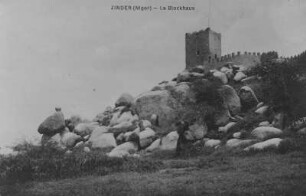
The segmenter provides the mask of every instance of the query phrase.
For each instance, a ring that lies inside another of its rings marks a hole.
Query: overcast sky
[[[85,118],[92,119],[97,113],[102,112],[107,105],[112,105],[118,96],[124,92],[128,92],[135,96],[151,88],[160,81],[170,80],[185,67],[184,38],[186,32],[193,32],[207,27],[208,7],[208,0],[64,0],[0,0],[0,146],[10,144],[25,137],[39,136],[37,132],[37,127],[47,116],[53,112],[55,106],[61,106],[66,118],[73,114],[78,114]],[[306,49],[306,1],[300,0],[213,0],[211,7],[211,28],[216,31],[222,33],[222,53],[241,51],[260,52],[275,50],[285,56],[295,55]],[[115,4],[150,5],[156,6],[169,5],[195,6],[196,11],[186,11],[164,12],[160,11],[144,12],[110,11],[110,7]]]

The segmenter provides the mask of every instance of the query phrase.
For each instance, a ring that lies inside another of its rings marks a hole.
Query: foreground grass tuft
[[[77,151],[70,154],[65,154],[65,152],[48,146],[33,146],[31,147],[27,146],[27,150],[21,152],[15,156],[2,157],[0,160],[0,184],[9,184],[36,180],[44,180],[59,179],[89,175],[104,175],[116,172],[130,171],[141,172],[150,172],[158,170],[162,165],[161,161],[148,160],[144,159],[139,159],[131,157],[121,158],[110,158],[100,151],[93,151],[89,153],[81,151]]]

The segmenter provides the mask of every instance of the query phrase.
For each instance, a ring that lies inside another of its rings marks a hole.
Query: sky
[[[135,96],[150,89],[163,80],[170,80],[185,68],[185,33],[205,29],[208,25],[208,16],[210,16],[210,28],[222,34],[222,54],[239,51],[262,52],[273,50],[278,51],[281,56],[289,56],[299,54],[306,49],[306,1],[300,0],[215,0],[211,1],[211,10],[209,15],[209,0],[203,0],[52,0],[0,0],[0,146],[10,145],[25,139],[41,137],[37,131],[39,124],[49,115],[53,113],[55,105],[61,107],[66,119],[76,113],[84,118],[91,119],[97,114],[103,111],[106,106],[113,105],[115,101],[122,93],[127,92]],[[141,5],[164,6],[170,5],[195,6],[195,11],[163,11],[157,10],[150,12],[112,11],[110,5]]]

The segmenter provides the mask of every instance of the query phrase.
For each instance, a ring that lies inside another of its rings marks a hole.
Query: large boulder
[[[138,145],[136,143],[132,142],[126,142],[114,148],[111,152],[107,154],[110,157],[120,157],[127,156],[134,153],[138,150]]]
[[[117,146],[115,138],[113,133],[105,133],[107,132],[107,128],[106,127],[103,127],[96,129],[92,132],[91,136],[88,141],[91,143],[92,148],[104,148],[115,147]]]
[[[116,108],[117,107],[122,106],[128,106],[128,107],[133,105],[134,101],[134,100],[133,96],[127,93],[123,93],[117,100],[115,103]]]
[[[69,148],[71,148],[75,146],[76,144],[77,143],[82,140],[82,137],[76,134],[71,132],[66,128],[66,130],[62,133],[61,134],[61,141],[63,145]]]
[[[161,144],[160,149],[163,150],[172,150],[176,149],[177,143],[179,136],[177,132],[176,131],[172,131],[174,132],[171,132],[167,135],[161,139]]]
[[[139,140],[141,149],[142,148],[144,148],[148,146],[154,141],[156,133],[152,129],[148,128],[144,129],[146,130],[140,132],[139,135]]]
[[[63,113],[61,111],[57,111],[52,115],[48,117],[39,125],[38,130],[39,133],[42,134],[50,136],[52,136],[65,130],[65,121]]]
[[[207,133],[208,129],[206,125],[207,124],[200,124],[196,123],[192,125],[191,125],[187,131],[185,131],[185,135],[186,133],[189,137],[187,138],[190,140],[198,140],[203,138]]]
[[[83,137],[87,136],[85,135],[90,135],[95,128],[99,127],[99,124],[96,122],[92,122],[90,123],[81,123],[76,126],[74,130],[74,133]]]
[[[158,118],[158,123],[161,128],[161,130],[165,130],[165,132],[169,132],[168,131],[171,126],[175,121],[178,114],[177,111],[179,105],[176,100],[172,97],[168,91],[164,90],[160,91],[151,91],[143,94],[139,96],[136,100],[136,109],[139,115],[139,118],[142,119],[150,120],[150,119],[153,114],[157,116]]]
[[[223,99],[223,101],[225,105],[233,115],[235,115],[239,113],[241,109],[241,104],[240,99],[237,93],[234,88],[228,85],[223,85],[219,90],[219,92]]]
[[[258,151],[263,150],[269,148],[278,148],[280,144],[283,139],[278,138],[274,138],[272,139],[271,139],[261,142],[254,144],[244,149],[246,151],[252,150],[256,150]]]
[[[279,136],[283,133],[282,130],[272,127],[267,127],[261,126],[263,127],[258,127],[254,129],[251,133],[251,135],[257,139],[259,139],[263,140],[268,138],[277,137]]]

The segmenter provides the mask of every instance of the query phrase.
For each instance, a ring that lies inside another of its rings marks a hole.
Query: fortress
[[[185,38],[186,62],[186,69],[189,70],[199,65],[203,65],[206,70],[217,69],[221,67],[226,64],[231,63],[239,65],[243,65],[247,67],[252,67],[260,63],[260,58],[263,53],[257,52],[240,52],[228,54],[222,56],[221,49],[221,34],[213,31],[209,28],[204,29],[197,32],[190,33],[186,33]],[[286,58],[282,57],[278,58],[282,61],[297,61],[301,58],[304,58],[306,54],[306,50],[300,54]]]
[[[190,69],[199,65],[203,65],[206,69],[217,68],[229,62],[236,64],[242,64],[248,66],[254,66],[259,63],[260,63],[260,59],[261,53],[254,53],[248,52],[240,53],[242,52],[233,53],[222,56],[221,49],[221,34],[213,31],[209,27],[205,30],[201,30],[197,32],[191,33],[186,33],[185,38],[186,62],[186,69]]]

